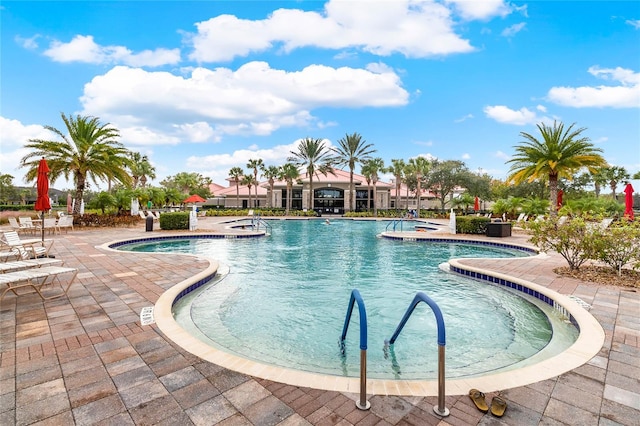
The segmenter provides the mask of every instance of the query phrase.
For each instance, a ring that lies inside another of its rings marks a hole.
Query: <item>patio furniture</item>
[[[21,293],[17,293],[17,289],[25,287],[32,287],[43,300],[47,300],[57,298],[66,295],[71,285],[74,281],[78,273],[78,269],[59,266],[44,266],[39,268],[35,268],[0,274],[0,285],[6,285],[7,287],[0,296],[1,301],[7,292],[11,291],[18,297]],[[62,292],[54,295],[48,296],[43,293],[45,289],[52,286],[56,281],[61,286]],[[73,274],[65,285],[59,280],[59,276],[65,274]]]

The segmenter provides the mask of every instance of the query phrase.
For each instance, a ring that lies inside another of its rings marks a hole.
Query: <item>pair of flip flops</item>
[[[480,391],[476,389],[471,389],[469,392],[469,396],[472,401],[477,408],[479,410],[484,413],[491,411],[491,414],[497,417],[502,417],[506,411],[507,405],[505,400],[499,396],[494,396],[491,402],[491,407],[488,406],[485,400],[485,394]]]

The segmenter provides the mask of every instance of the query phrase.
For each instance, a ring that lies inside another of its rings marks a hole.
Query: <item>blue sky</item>
[[[536,123],[559,121],[581,127],[611,165],[624,166],[631,174],[640,170],[640,2],[636,1],[386,1],[68,1],[5,1],[1,2],[0,125],[1,148],[0,172],[14,175],[14,184],[23,184],[24,169],[17,169],[27,139],[49,137],[42,125],[65,129],[59,113],[96,116],[119,129],[124,146],[149,156],[159,180],[182,171],[201,173],[222,184],[232,166],[246,167],[247,160],[260,157],[268,165],[282,165],[301,137],[324,138],[332,145],[348,133],[358,132],[377,149],[376,155],[386,160],[423,156],[462,160],[471,168],[505,179],[514,146],[521,142],[520,132],[537,134]],[[52,186],[63,189],[71,186],[61,180]]]

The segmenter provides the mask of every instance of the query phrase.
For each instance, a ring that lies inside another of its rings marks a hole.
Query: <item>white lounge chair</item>
[[[13,230],[20,233],[21,232],[31,232],[32,230],[28,227],[24,225],[21,225],[15,217],[8,217],[8,220],[10,225],[12,229]]]
[[[44,241],[38,238],[28,239],[24,240],[20,238],[16,231],[7,231],[3,233],[2,245],[5,247],[4,253],[14,253],[15,258],[24,260],[25,259],[47,256],[50,249],[53,243],[53,240],[45,239]],[[7,256],[7,258],[11,258],[11,256]]]
[[[57,230],[57,220],[54,218],[45,218],[43,222],[43,226],[45,231],[48,231],[51,235],[51,233],[55,234]]]
[[[31,217],[20,217],[18,218],[19,224],[26,232],[32,233],[36,233],[35,232],[36,229],[34,225]]]
[[[141,219],[142,217],[143,221],[144,219],[145,221],[147,216],[144,211],[140,210],[139,211],[138,213]]]
[[[62,266],[63,262],[61,259],[49,258],[35,258],[37,259],[22,260],[7,262],[0,263],[0,274],[18,271],[26,269],[39,268],[45,266],[50,266],[57,265]]]
[[[78,269],[59,266],[43,266],[45,267],[35,268],[0,274],[0,285],[6,285],[7,287],[0,296],[1,301],[8,291],[12,291],[16,296],[20,295],[16,290],[23,287],[32,287],[44,301],[66,295],[71,285],[74,281],[78,273]],[[63,292],[49,296],[43,294],[44,288],[53,285],[54,282],[59,282]],[[59,279],[61,274],[72,274],[65,287]]]
[[[65,232],[68,232],[69,228],[73,231],[73,216],[69,215],[66,215],[59,218],[56,224],[56,228],[60,234],[62,229],[65,229]]]

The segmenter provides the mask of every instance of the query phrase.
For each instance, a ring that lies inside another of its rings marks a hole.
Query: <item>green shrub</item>
[[[74,225],[82,227],[109,227],[130,226],[139,222],[140,218],[139,216],[133,216],[126,214],[121,215],[111,214],[105,214],[87,213],[83,215],[74,217]]]
[[[161,213],[159,221],[160,229],[165,230],[189,230],[189,212],[168,212],[166,213]]]
[[[595,258],[605,263],[609,266],[620,276],[622,275],[622,268],[626,265],[635,262],[632,268],[636,269],[640,263],[640,226],[637,222],[633,223],[622,223],[619,225],[610,226],[606,231],[598,227],[594,228],[594,248]]]
[[[485,234],[486,232],[487,225],[490,221],[490,219],[485,217],[471,216],[456,216],[456,233],[467,234]]]

